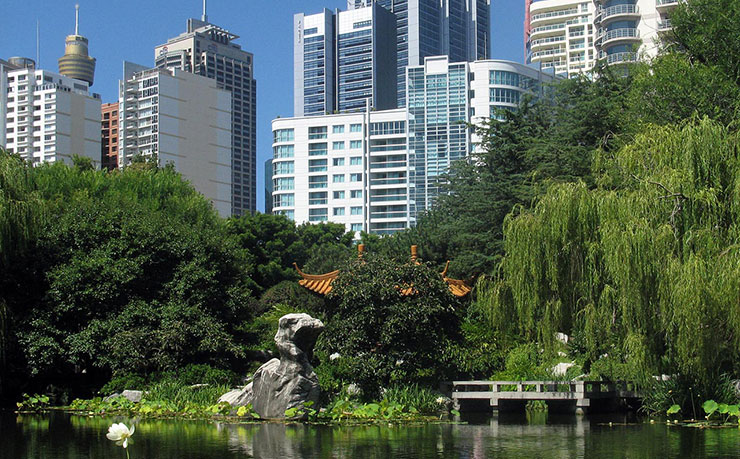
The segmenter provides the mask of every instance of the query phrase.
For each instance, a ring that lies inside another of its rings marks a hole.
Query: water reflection
[[[74,416],[58,413],[49,415],[21,416],[0,412],[0,458],[76,458],[123,457],[121,449],[104,437],[111,422],[136,422],[135,444],[130,448],[131,458],[290,458],[415,458],[422,457],[479,459],[494,457],[519,458],[626,457],[635,458],[670,457],[740,457],[740,433],[738,429],[706,430],[670,427],[663,424],[634,423],[635,419],[625,417],[531,416],[503,414],[499,416],[465,417],[466,425],[445,424],[348,426],[330,427],[272,423],[250,424],[229,424],[198,421],[133,420],[119,417],[106,418]]]

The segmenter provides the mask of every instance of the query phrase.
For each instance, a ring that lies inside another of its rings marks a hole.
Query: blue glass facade
[[[408,130],[410,201],[409,210],[412,224],[418,213],[431,208],[440,191],[451,163],[467,156],[470,143],[467,124],[468,118],[468,76],[467,63],[449,64],[446,73],[425,72],[425,67],[408,68]]]

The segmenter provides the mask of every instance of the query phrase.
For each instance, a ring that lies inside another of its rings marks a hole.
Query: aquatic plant
[[[109,440],[114,441],[116,445],[121,446],[126,450],[127,458],[130,456],[127,448],[129,444],[133,444],[133,439],[131,438],[135,431],[135,425],[132,425],[130,429],[123,423],[113,423],[109,428],[106,436]]]

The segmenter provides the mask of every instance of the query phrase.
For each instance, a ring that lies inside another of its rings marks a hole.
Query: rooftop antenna
[[[79,35],[79,8],[80,8],[79,4],[76,4],[75,7],[75,35]]]
[[[202,21],[204,22],[208,22],[207,11],[207,0],[203,0],[203,6]]]

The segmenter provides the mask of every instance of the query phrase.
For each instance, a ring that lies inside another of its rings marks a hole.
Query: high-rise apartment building
[[[597,32],[595,43],[599,59],[606,59],[607,64],[615,64],[634,61],[642,55],[653,57],[658,54],[661,46],[660,39],[660,34],[670,29],[670,12],[678,4],[678,0],[593,0],[596,6],[595,21]]]
[[[338,12],[334,14],[325,9],[322,13],[307,16],[299,13],[294,16],[294,114],[298,116],[321,115],[336,111],[343,112],[364,110],[367,98],[371,100],[371,106],[379,110],[395,108],[397,103],[396,58],[396,25],[395,16],[379,5],[372,5],[366,8]]]
[[[570,77],[591,70],[598,58],[594,45],[596,29],[594,23],[595,4],[591,1],[565,0],[545,0],[541,1],[528,2],[529,9],[527,18],[529,22],[525,24],[527,62],[538,63],[543,70],[553,71],[557,74]]]
[[[101,103],[99,94],[89,94],[89,86],[87,82],[66,77],[49,71],[37,69],[30,59],[12,58],[11,63],[22,63],[18,69],[7,72],[6,107],[6,148],[11,152],[20,154],[24,158],[35,163],[62,161],[71,164],[72,155],[84,156],[91,159],[96,166],[100,164],[101,141],[100,137],[101,127],[100,115]]]
[[[678,4],[678,0],[599,0],[585,1],[563,0],[526,0],[527,13],[525,23],[525,32],[527,61],[540,64],[543,69],[555,69],[557,74],[571,76],[592,69],[597,61],[603,59],[610,65],[636,61],[640,56],[653,57],[660,51],[660,34],[670,29],[670,12]]]
[[[0,148],[5,148],[6,142],[7,103],[9,89],[8,80],[8,72],[22,68],[17,62],[13,63],[0,59]],[[32,67],[35,67],[35,63],[28,58],[29,63],[32,63]],[[20,58],[11,58],[11,61],[15,59],[22,59]]]
[[[329,221],[345,224],[348,231],[366,231],[378,234],[389,234],[414,225],[419,212],[430,209],[441,190],[444,178],[453,162],[468,157],[474,151],[476,140],[468,127],[469,121],[479,123],[488,118],[501,116],[497,109],[515,110],[524,94],[541,95],[544,82],[553,80],[553,75],[513,62],[492,60],[454,63],[445,56],[426,58],[424,65],[408,68],[408,106],[404,109],[373,111],[366,107],[366,112],[306,117],[273,119],[273,213],[283,213],[299,223]]]
[[[396,15],[397,27],[397,71],[398,107],[404,107],[406,102],[406,67],[423,65],[425,57],[445,55],[453,62],[460,62],[486,59],[490,58],[490,0],[348,0],[347,5],[348,9],[363,8],[375,2]]]
[[[111,103],[102,104],[101,111],[101,164],[103,169],[113,170],[118,168],[119,126],[119,102]]]
[[[124,68],[125,81],[119,82],[119,166],[123,167],[131,163],[136,156],[156,157],[160,166],[171,165],[201,193],[211,201],[221,216],[230,216],[232,211],[231,154],[232,101],[230,92],[220,88],[215,80],[178,69],[156,69],[141,70],[141,66],[125,63]]]
[[[284,118],[273,120],[273,213],[284,214],[297,222],[321,222],[328,221],[345,224],[347,231],[370,231],[382,234],[408,227],[408,196],[406,132],[406,112],[402,109],[371,111],[313,117]]]
[[[239,215],[254,211],[256,207],[256,183],[257,179],[256,152],[256,81],[254,77],[253,55],[242,50],[240,46],[232,42],[239,36],[208,22],[205,10],[201,20],[192,18],[188,20],[186,32],[155,48],[156,67],[181,70],[197,74],[214,80],[219,88],[229,91],[232,95],[231,126],[231,156],[232,176],[230,180],[232,188],[230,201],[232,214]]]

